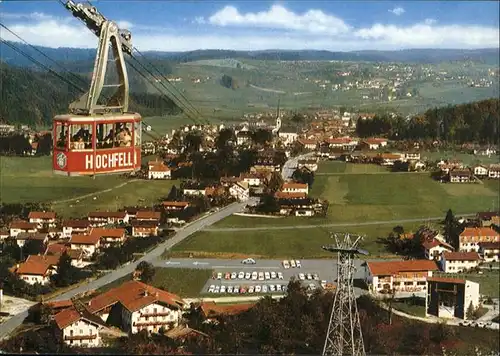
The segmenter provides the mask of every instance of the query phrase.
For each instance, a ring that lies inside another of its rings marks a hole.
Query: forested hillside
[[[49,73],[14,67],[0,63],[0,81],[1,85],[0,108],[0,118],[5,121],[13,123],[24,123],[34,125],[41,125],[50,123],[54,115],[67,112],[69,103],[78,98],[82,93],[62,80]],[[131,86],[141,90],[131,92],[131,99],[130,110],[139,112],[144,116],[150,116],[172,114],[180,111],[172,101],[163,99],[160,95],[145,93],[145,84],[135,76],[131,80]],[[87,91],[89,81],[87,77],[82,75],[80,82],[70,75],[62,73],[61,76],[77,84]],[[136,87],[143,85],[140,89]]]
[[[495,98],[464,104],[431,109],[420,115],[415,116],[408,120],[401,117],[377,116],[371,120],[357,120],[357,131],[360,137],[365,137],[383,135],[395,139],[429,139],[446,141],[456,143],[477,142],[495,144],[499,144],[500,99]]]

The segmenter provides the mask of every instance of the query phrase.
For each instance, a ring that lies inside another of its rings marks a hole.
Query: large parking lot
[[[247,259],[240,268],[233,266],[214,268],[213,276],[207,282],[203,288],[202,293],[217,294],[280,294],[285,293],[289,280],[293,277],[301,281],[308,290],[312,291],[318,288],[327,288],[332,287],[325,277],[321,278],[318,271],[303,268],[300,260],[291,260],[283,261],[275,266],[260,267],[251,259]]]

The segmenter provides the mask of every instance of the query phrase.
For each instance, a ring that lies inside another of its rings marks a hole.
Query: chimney
[[[88,303],[89,306],[91,306],[91,299]]]

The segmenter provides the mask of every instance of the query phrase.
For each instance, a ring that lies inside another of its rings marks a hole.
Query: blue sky
[[[132,32],[134,44],[141,50],[178,51],[200,49],[225,49],[248,50],[277,49],[320,49],[342,51],[368,49],[442,48],[470,48],[499,47],[499,3],[495,1],[488,2],[446,1],[440,2],[420,1],[296,1],[136,1],[100,0],[92,3],[106,16]],[[57,1],[4,1],[0,5],[0,21],[32,44],[54,47],[96,47],[96,38]],[[6,39],[14,39],[5,31],[1,31],[0,36]]]

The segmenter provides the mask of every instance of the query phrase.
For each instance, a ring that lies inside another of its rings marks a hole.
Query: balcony
[[[92,334],[94,335],[80,335],[66,336],[65,335],[64,340],[92,340],[97,338],[97,334]]]

